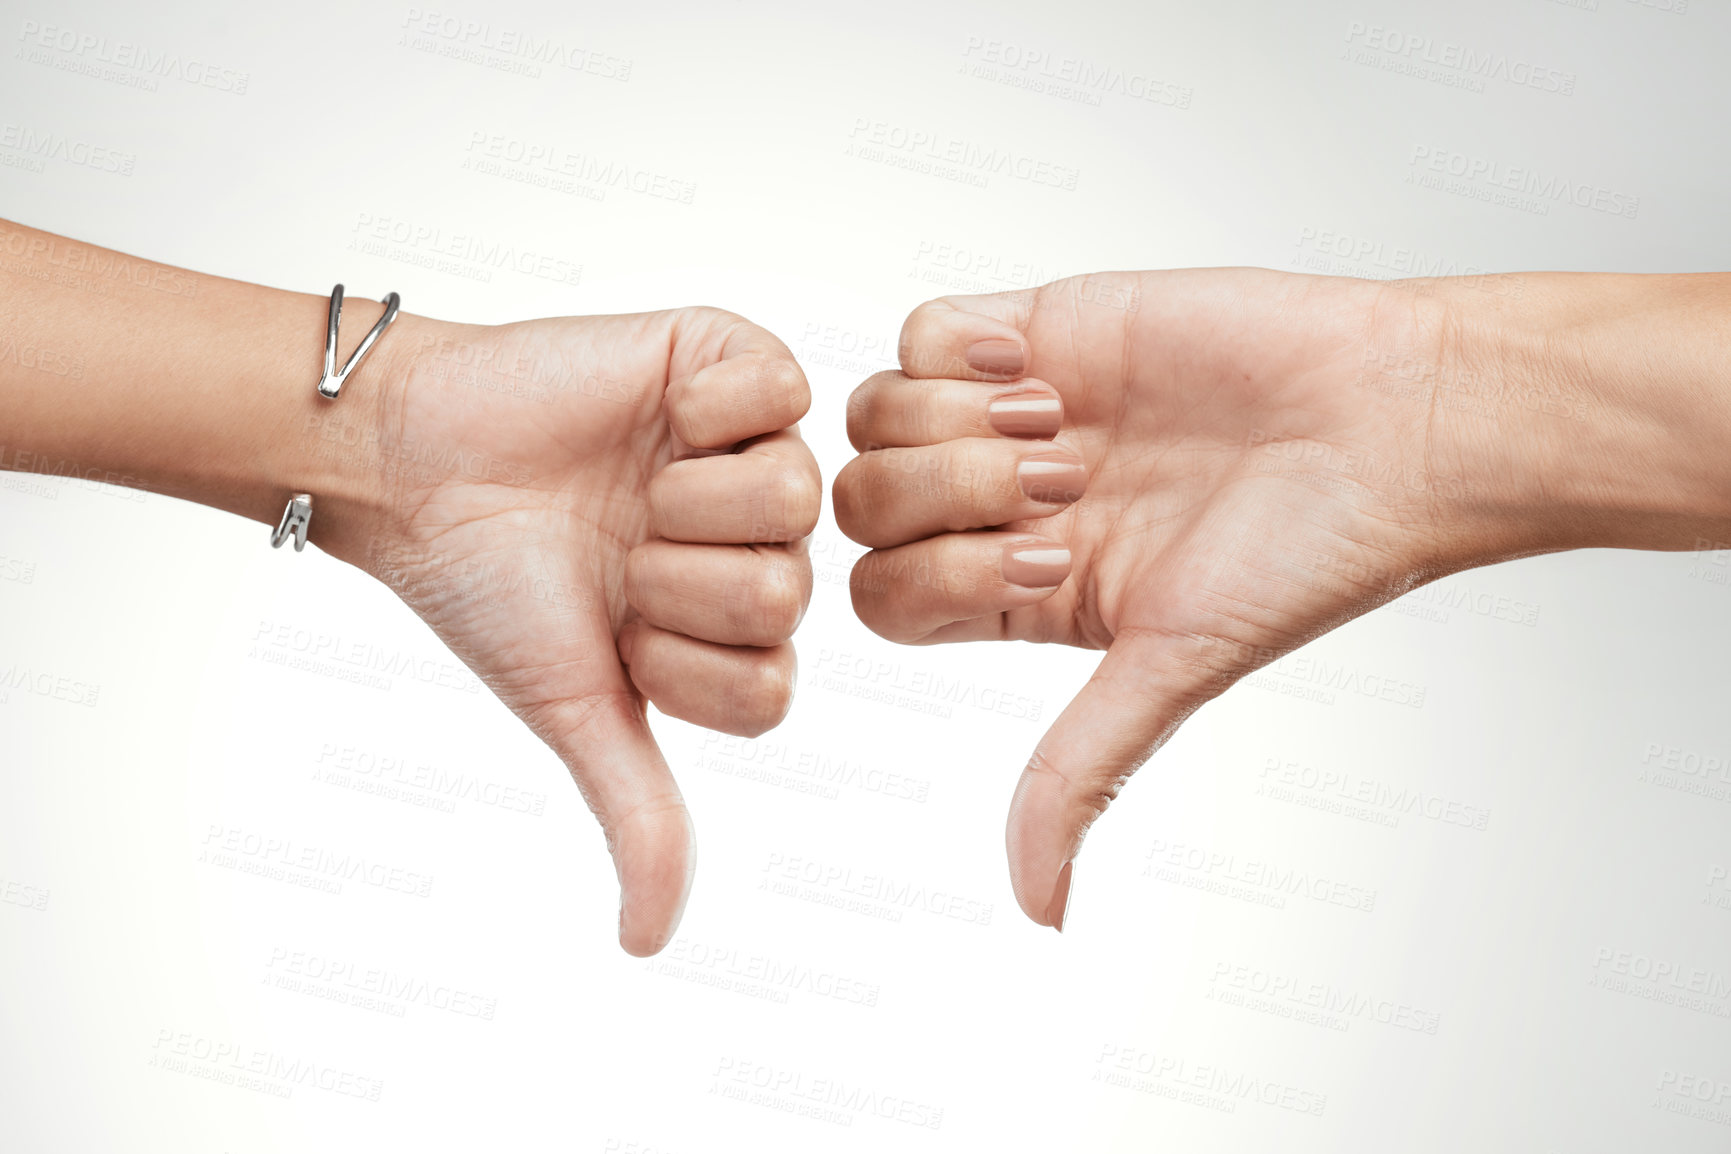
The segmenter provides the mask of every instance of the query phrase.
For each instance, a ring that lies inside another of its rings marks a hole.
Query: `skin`
[[[1575,547],[1686,549],[1731,539],[1731,370],[1731,277],[1547,274],[1379,283],[1247,269],[1098,274],[1013,293],[938,298],[913,311],[901,332],[901,370],[870,377],[850,398],[849,435],[859,453],[834,480],[837,525],[871,551],[852,573],[855,611],[879,635],[911,644],[1006,638],[1105,650],[1097,671],[1036,747],[1013,794],[1005,840],[1018,904],[1035,923],[1062,929],[1074,862],[1087,831],[1133,774],[1191,713],[1257,668],[1418,585],[1473,566]],[[1064,490],[1032,502],[1016,479],[1019,464],[1035,458],[1070,466]],[[990,403],[1008,396],[1017,415],[993,425]],[[1034,570],[1003,559],[1019,551],[1040,561]],[[1050,412],[1046,428],[1025,414]]]
[[[82,475],[209,504],[274,526],[292,493],[314,494],[309,542],[385,581],[565,763],[602,827],[621,882],[620,944],[634,955],[651,955],[670,941],[686,900],[695,858],[691,820],[646,722],[646,701],[695,724],[753,737],[778,724],[789,708],[796,673],[790,638],[808,603],[813,577],[803,541],[817,521],[822,492],[817,466],[794,426],[810,404],[806,379],[784,344],[737,315],[707,308],[472,327],[401,313],[332,401],[317,398],[328,299],[185,272],[0,222],[0,334],[22,353],[0,363],[0,411],[6,414],[0,467]],[[352,296],[344,306],[339,365],[384,309]]]

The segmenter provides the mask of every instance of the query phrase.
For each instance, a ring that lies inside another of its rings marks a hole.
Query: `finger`
[[[624,589],[628,603],[653,627],[724,645],[771,646],[791,638],[808,605],[813,585],[812,567],[805,549],[776,546],[698,545],[651,539],[635,547],[626,558]]]
[[[744,319],[714,310],[695,310],[690,329],[675,329],[671,377],[665,396],[666,416],[676,436],[698,448],[724,448],[743,440],[791,426],[808,412],[811,397],[806,377],[789,350],[778,338]],[[707,363],[685,363],[690,359],[680,353],[679,342],[689,337],[708,359]],[[715,327],[725,326],[717,356],[708,352],[716,338]]]
[[[855,564],[849,581],[856,615],[873,631],[890,640],[907,643],[921,641],[943,626],[1032,605],[1049,597],[1068,577],[1072,563],[1068,548],[1029,533],[973,532],[946,534],[894,548],[869,552]]]
[[[1086,833],[1131,776],[1190,714],[1251,667],[1238,646],[1212,639],[1121,631],[1091,678],[1042,739],[1017,785],[1007,820],[1006,840],[1013,891],[1024,913],[1036,923],[1062,929],[1069,902],[1073,864]]]
[[[795,431],[786,430],[750,441],[741,452],[688,458],[667,464],[651,479],[648,494],[652,532],[674,541],[709,543],[775,542],[797,540],[813,532],[821,510],[822,485],[815,457]]]
[[[978,296],[950,296],[926,302],[914,310],[905,321],[900,335],[899,357],[903,373],[912,378],[955,378],[980,381],[1008,381],[1024,376],[1030,364],[1030,349],[1024,333],[1031,298],[1028,292]]]
[[[694,833],[680,791],[648,727],[642,704],[610,651],[600,688],[546,702],[523,712],[533,729],[562,757],[602,828],[620,883],[619,941],[634,956],[650,956],[664,947],[678,926],[688,896],[695,859]],[[593,682],[595,669],[571,669],[571,677]]]
[[[848,436],[855,449],[864,452],[881,448],[926,445],[967,437],[1006,437],[1050,439],[1060,431],[1063,415],[1062,402],[1055,388],[1034,379],[994,384],[942,379],[920,380],[898,372],[884,372],[867,379],[850,395],[847,412]]]
[[[1086,467],[1078,456],[1054,442],[980,438],[965,438],[934,446],[884,449],[853,458],[838,475],[833,488],[837,526],[854,541],[875,548],[899,545],[932,535],[1049,516],[1080,498],[1087,481]]]
[[[631,680],[664,714],[737,736],[756,737],[778,725],[788,712],[796,679],[796,659],[791,643],[761,648],[728,647],[635,622],[622,630],[618,648],[628,664]]]

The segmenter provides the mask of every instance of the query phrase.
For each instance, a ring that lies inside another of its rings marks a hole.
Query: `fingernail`
[[[1029,499],[1048,504],[1069,504],[1080,498],[1086,482],[1086,469],[1080,461],[1068,453],[1055,453],[1027,458],[1019,464],[1017,474],[1021,489]]]
[[[616,643],[619,657],[622,664],[629,665],[638,629],[633,625],[629,625],[621,630]]]
[[[1022,376],[1024,368],[1024,359],[1021,345],[1018,341],[1003,339],[988,339],[975,342],[966,351],[965,358],[970,367],[982,374],[1012,378]]]
[[[1052,546],[1007,546],[1004,551],[1001,563],[1002,576],[1008,583],[1029,588],[1050,588],[1061,584],[1070,572],[1071,556],[1069,549]]]
[[[1001,397],[991,402],[988,408],[989,424],[1003,436],[1049,439],[1060,431],[1062,420],[1062,403],[1058,398],[1031,394]]]
[[[1053,895],[1047,910],[1047,918],[1051,925],[1059,932],[1063,931],[1071,885],[1073,860],[1065,863],[1059,872]]]

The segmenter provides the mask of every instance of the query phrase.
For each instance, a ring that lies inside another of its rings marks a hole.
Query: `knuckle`
[[[941,349],[935,348],[927,341],[909,341],[905,337],[898,355],[899,361],[910,378],[918,379],[952,375],[954,366],[950,358],[944,355]]]
[[[763,359],[758,366],[755,383],[757,395],[766,414],[785,420],[797,419],[809,405],[809,389],[804,372],[791,356],[770,356]]]
[[[911,627],[908,610],[912,608],[908,590],[895,578],[891,556],[880,551],[875,551],[856,562],[850,574],[849,584],[850,596],[856,617],[877,635],[893,642],[905,643],[916,639],[923,634]]]
[[[903,443],[918,446],[934,445],[945,439],[935,410],[940,386],[930,381],[910,379],[897,392],[897,407],[895,415],[895,428]]]
[[[866,451],[879,437],[879,430],[883,417],[883,406],[886,384],[892,373],[881,372],[870,376],[850,393],[846,409],[846,425],[851,444],[859,451]]]
[[[610,847],[632,836],[653,838],[670,824],[667,819],[672,818],[681,825],[688,821],[687,807],[677,794],[657,793],[617,812],[597,815],[609,836]]]
[[[977,441],[970,441],[961,463],[966,473],[968,498],[988,510],[996,510],[1007,502],[1020,497],[1019,484],[1016,477],[1016,466],[1012,463],[1007,469],[1001,453],[1001,447],[994,444],[988,447]]]
[[[1108,775],[1071,771],[1051,759],[1042,751],[1036,750],[1028,763],[1026,772],[1033,775],[1051,777],[1058,782],[1067,805],[1073,809],[1082,811],[1084,824],[1089,823],[1105,812],[1121,791],[1128,778],[1128,774]]]
[[[760,579],[754,583],[750,633],[757,643],[779,643],[792,635],[803,615],[808,591],[797,566],[777,561],[767,566]]]
[[[860,544],[870,544],[871,524],[868,516],[869,500],[865,495],[867,475],[871,464],[864,458],[856,458],[843,468],[834,481],[832,495],[837,526],[846,537]]]
[[[778,516],[769,526],[772,533],[770,540],[788,540],[804,537],[815,529],[821,510],[822,491],[821,482],[814,469],[801,468],[798,463],[791,463],[777,479],[776,491],[773,496],[773,507]]]
[[[682,401],[670,400],[667,409],[669,426],[680,439],[693,446],[703,448],[718,447],[717,438],[713,430],[714,420],[708,405],[702,403],[688,393]]]
[[[933,299],[916,306],[904,321],[899,337],[898,352],[904,367],[912,367],[913,363],[922,353],[936,327],[939,314],[950,310],[951,306],[940,299]]]
[[[932,407],[939,391],[935,383],[896,372],[884,372],[874,376],[856,390],[849,403],[848,426],[850,441],[857,450],[862,452],[894,445],[929,445],[945,438],[938,434],[939,423]]]
[[[757,328],[754,324],[739,314],[711,305],[687,305],[676,311],[700,327],[728,328],[732,327]]]
[[[849,574],[849,584],[850,594],[856,614],[863,622],[876,631],[873,621],[878,614],[880,602],[889,594],[889,588],[877,559],[880,551],[873,550],[856,561]]]
[[[903,370],[910,378],[931,380],[950,379],[965,375],[966,365],[959,351],[954,347],[955,341],[949,322],[957,313],[952,306],[940,301],[931,303],[936,306],[917,325],[904,329],[899,354]]]
[[[804,537],[815,527],[821,504],[821,481],[804,468],[800,460],[783,456],[753,487],[750,495],[748,539],[755,542],[782,542]]]
[[[974,442],[957,442],[945,461],[943,495],[953,514],[965,515],[966,521],[952,523],[955,529],[969,528],[979,523],[980,516],[994,515],[1016,500],[1019,494],[1013,468],[1007,472],[996,455]]]
[[[792,670],[788,663],[772,657],[755,662],[748,673],[733,682],[732,717],[742,735],[755,737],[773,728],[783,720],[789,711],[793,690]]]
[[[850,443],[855,449],[862,451],[871,438],[875,401],[869,379],[850,393],[846,406],[845,424]]]

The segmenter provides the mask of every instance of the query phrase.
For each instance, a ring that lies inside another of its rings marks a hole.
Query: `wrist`
[[[1429,383],[1431,445],[1473,484],[1451,510],[1464,564],[1482,564],[1528,554],[1586,547],[1690,549],[1703,540],[1731,540],[1731,475],[1724,446],[1731,444],[1731,390],[1723,351],[1731,348],[1731,278],[1712,276],[1639,276],[1553,273],[1436,281],[1427,348],[1436,351]]]
[[[335,400],[319,396],[316,386],[322,370],[329,297],[239,286],[235,299],[224,303],[222,313],[243,319],[222,331],[220,339],[234,354],[212,361],[197,425],[181,426],[160,444],[155,464],[140,471],[166,492],[239,514],[275,527],[288,501],[299,492],[313,497],[308,539],[325,552],[359,566],[372,537],[386,524],[393,499],[388,477],[379,466],[380,421],[398,380],[402,334],[420,319],[401,313],[351,373]],[[384,310],[379,301],[350,296],[344,303],[336,362],[342,365]],[[190,470],[173,464],[177,457],[194,463]]]
[[[308,538],[333,555],[363,567],[375,537],[395,524],[400,494],[389,424],[423,331],[449,327],[404,313],[382,334],[333,401],[317,395],[328,317],[328,297],[191,274],[0,221],[0,236],[20,259],[0,263],[0,331],[33,354],[0,364],[0,410],[7,420],[0,441],[0,468],[84,476],[133,486],[229,511],[274,527],[291,497],[304,491],[314,498]],[[380,302],[352,296],[345,304],[337,358],[343,363],[384,311]],[[63,270],[107,265],[133,270],[111,284],[93,285]]]
[[[380,541],[394,530],[403,498],[399,464],[393,453],[392,421],[414,362],[413,351],[423,332],[440,323],[401,311],[343,385],[339,397],[330,400],[317,394],[322,341],[313,349],[311,370],[300,366],[292,397],[279,413],[281,435],[273,441],[273,451],[262,463],[266,486],[274,495],[273,525],[285,502],[296,492],[312,493],[314,511],[308,538],[330,555],[369,571]],[[341,365],[384,309],[376,300],[345,301],[336,362]],[[318,328],[306,338],[310,344],[323,334],[328,298],[320,298]]]
[[[301,456],[331,473],[331,484],[354,497],[345,504],[324,549],[396,588],[409,568],[424,561],[421,547],[410,542],[415,514],[450,482],[512,480],[517,467],[501,463],[487,439],[488,425],[476,408],[499,382],[490,372],[495,329],[401,313],[335,402],[319,399],[306,420]],[[478,421],[474,438],[450,435]],[[346,409],[350,389],[355,387],[354,409]]]

